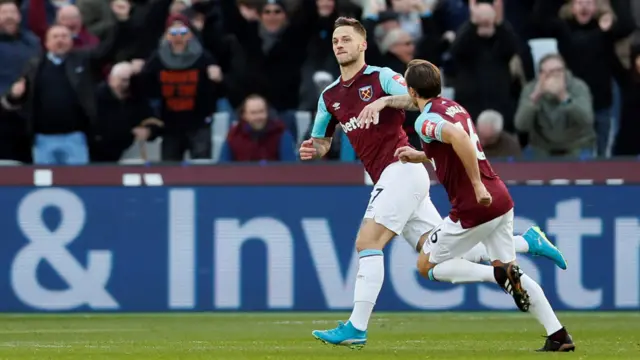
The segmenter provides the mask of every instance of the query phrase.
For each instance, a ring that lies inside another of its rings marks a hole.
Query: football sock
[[[451,259],[438,264],[427,273],[430,280],[449,282],[456,284],[459,283],[466,283],[485,282],[496,283],[493,267],[488,265],[483,265],[471,262],[467,260],[458,258],[456,259]]]
[[[559,332],[563,327],[556,316],[552,308],[541,287],[532,279],[528,275],[524,274],[521,277],[521,282],[522,286],[528,293],[530,300],[530,304],[529,312],[544,326],[548,336],[558,333],[560,336],[562,332]]]
[[[357,329],[363,331],[367,329],[369,320],[384,280],[384,259],[382,250],[363,250],[359,252],[359,267],[355,284],[354,299],[354,307],[351,315],[348,321]]]
[[[516,253],[527,253],[529,250],[529,246],[527,242],[522,236],[518,235],[517,236],[513,236],[513,238],[515,246]]]

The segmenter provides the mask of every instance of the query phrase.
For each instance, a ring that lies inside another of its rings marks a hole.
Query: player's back
[[[357,117],[365,106],[382,97],[390,95],[407,94],[406,85],[402,76],[389,69],[365,65],[362,70],[351,79],[343,82],[339,79],[325,89],[320,98],[312,135],[314,137],[331,137],[337,124],[341,126],[361,161],[374,182],[378,180],[383,170],[389,165],[398,160],[394,155],[395,150],[400,147],[409,145],[408,138],[402,127],[405,118],[404,110],[389,108],[383,110],[380,114],[379,123],[366,129],[358,126]]]
[[[483,151],[472,120],[466,109],[452,100],[440,97],[434,99],[428,104],[416,122],[416,130],[420,134],[423,141],[423,149],[433,166],[440,182],[445,188],[452,206],[450,217],[453,221],[460,220],[463,228],[473,227],[492,220],[504,214],[513,208],[513,202],[505,185],[492,168]],[[441,121],[446,121],[464,130],[469,136],[475,149],[482,182],[492,196],[492,204],[488,207],[478,204],[474,189],[463,164],[451,145],[435,140],[437,137],[438,125]]]

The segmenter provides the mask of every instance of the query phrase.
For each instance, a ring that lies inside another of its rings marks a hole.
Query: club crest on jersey
[[[359,95],[362,101],[369,101],[372,99],[373,93],[373,88],[371,85],[367,85],[369,86],[366,86],[359,88]]]

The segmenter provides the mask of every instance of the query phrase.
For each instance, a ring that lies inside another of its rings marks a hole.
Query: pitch
[[[348,314],[328,313],[130,314],[70,315],[0,315],[0,359],[84,359],[188,360],[195,359],[271,359],[275,360],[302,359],[386,359],[538,359],[542,357],[576,359],[635,359],[640,351],[640,314],[628,312],[610,313],[559,313],[560,317],[572,331],[577,347],[576,353],[560,354],[537,354],[532,351],[543,344],[542,329],[528,314],[506,313],[375,313],[370,326],[369,344],[361,350],[325,345],[313,339],[310,334],[312,329],[334,326],[334,319],[346,319]]]

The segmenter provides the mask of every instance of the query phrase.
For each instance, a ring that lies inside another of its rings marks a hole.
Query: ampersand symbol
[[[83,203],[73,192],[63,189],[42,189],[30,193],[21,202],[18,209],[18,224],[28,242],[16,255],[13,262],[11,276],[12,286],[17,297],[27,305],[44,310],[69,310],[85,305],[95,309],[116,309],[120,306],[105,288],[111,274],[112,256],[111,251],[101,250],[89,250],[85,269],[67,248],[80,235],[85,223],[85,211]],[[68,289],[60,290],[50,290],[41,285],[38,278],[37,269],[40,261],[47,261],[58,274],[68,284]],[[57,207],[61,213],[60,223],[56,229],[50,229],[43,220],[42,212],[48,207]]]

